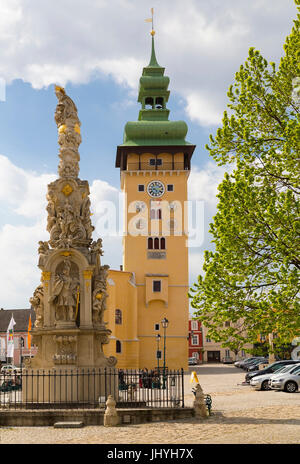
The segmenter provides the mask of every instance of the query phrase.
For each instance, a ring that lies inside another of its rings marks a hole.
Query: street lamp
[[[161,322],[162,326],[164,330],[164,351],[163,368],[163,388],[165,388],[165,380],[166,380],[165,376],[166,352],[166,330],[168,326],[169,322],[165,317]]]
[[[21,336],[19,340],[20,352],[20,366],[22,369],[22,349],[24,346],[24,338]]]
[[[159,374],[159,360],[161,357],[161,353],[159,349],[159,345],[161,337],[161,335],[159,334],[156,335],[157,347],[157,351],[156,358],[157,356],[158,376]]]

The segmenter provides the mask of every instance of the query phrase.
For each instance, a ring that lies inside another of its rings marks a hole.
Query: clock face
[[[150,196],[156,198],[161,197],[164,193],[165,192],[165,188],[163,183],[159,181],[153,181],[149,183],[147,187],[147,191]]]

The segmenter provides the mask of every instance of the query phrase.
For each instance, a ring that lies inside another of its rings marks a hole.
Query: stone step
[[[80,428],[84,426],[84,423],[80,421],[72,421],[68,422],[57,422],[54,424],[54,428]]]

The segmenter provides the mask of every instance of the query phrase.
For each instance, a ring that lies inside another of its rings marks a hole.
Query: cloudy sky
[[[137,90],[142,68],[149,63],[151,39],[149,34],[151,25],[143,20],[150,17],[150,8],[155,7],[156,56],[170,78],[170,119],[186,121],[189,127],[187,139],[197,147],[193,157],[193,167],[189,182],[190,199],[204,201],[203,244],[190,249],[190,283],[194,282],[201,270],[204,250],[210,246],[209,223],[216,210],[216,188],[224,174],[224,169],[216,166],[204,147],[219,126],[227,101],[226,92],[240,66],[246,59],[251,45],[260,50],[268,61],[278,62],[283,52],[282,46],[296,16],[296,8],[293,0],[76,0],[60,0],[58,5],[46,0],[0,0],[0,260],[0,306],[6,308],[25,308],[34,289],[39,284],[40,272],[37,266],[37,244],[39,240],[47,240],[45,205],[46,185],[57,177],[58,156],[57,131],[54,119],[56,100],[52,84],[61,84],[77,105],[82,127],[80,177],[90,182],[94,225],[96,225],[95,238],[101,233],[101,201],[112,200],[119,205],[119,172],[114,166],[117,145],[122,142],[124,124],[129,120],[136,120],[138,115]],[[104,262],[117,269],[122,261],[121,237],[104,237]]]

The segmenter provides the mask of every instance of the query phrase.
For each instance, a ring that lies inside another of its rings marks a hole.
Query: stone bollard
[[[116,402],[113,397],[110,394],[106,402],[106,408],[104,416],[104,426],[109,427],[115,426],[119,425],[119,417],[117,413],[117,411],[115,407],[116,406]]]
[[[198,418],[205,418],[209,415],[208,414],[206,406],[205,399],[202,388],[201,388],[200,384],[197,384],[195,388],[196,390],[195,395],[195,399],[193,405],[195,413],[195,417]]]

